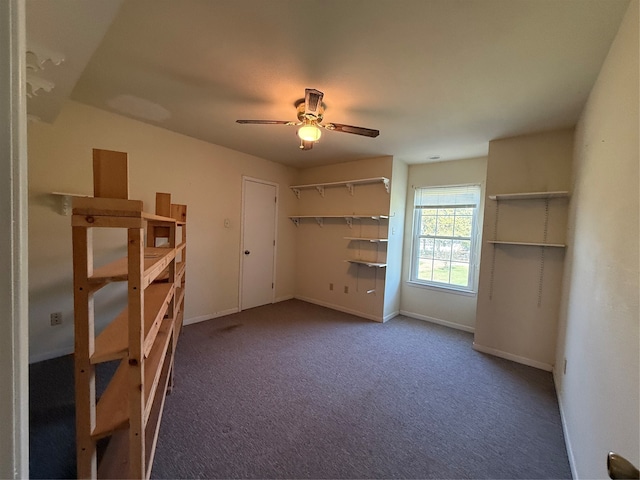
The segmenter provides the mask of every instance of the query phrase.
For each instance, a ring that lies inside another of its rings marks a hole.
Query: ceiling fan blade
[[[300,149],[305,150],[311,150],[313,146],[314,142],[312,141],[308,141],[302,140],[301,142]]]
[[[320,116],[322,105],[323,93],[315,89],[305,89],[305,115],[312,115],[316,117]]]
[[[371,129],[360,127],[348,125],[333,123],[329,123],[324,125],[320,124],[319,125],[329,130],[365,136],[373,138],[377,137],[380,134],[379,130]]]
[[[285,120],[236,120],[236,123],[240,123],[260,125],[297,125],[298,122],[289,122]]]
[[[297,122],[289,121],[267,120],[236,120],[237,123],[242,124],[273,124],[292,125],[296,125],[299,123]]]

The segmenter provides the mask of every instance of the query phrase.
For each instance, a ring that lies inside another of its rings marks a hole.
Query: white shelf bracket
[[[292,217],[291,220],[295,225],[297,227],[299,226],[300,222],[300,218],[296,217]]]
[[[352,228],[353,222],[353,218],[351,217],[345,217],[346,224],[350,227],[348,228]]]
[[[300,189],[294,188],[292,188],[293,193],[295,194],[298,199],[300,199]]]
[[[388,193],[390,193],[390,180],[386,178],[382,178],[384,179],[382,180],[386,191]]]
[[[323,217],[315,217],[316,221],[320,227],[323,227],[324,221]]]
[[[70,195],[62,195],[60,196],[61,204],[61,214],[65,216],[69,216],[71,214],[72,206],[72,199]]]
[[[345,185],[348,190],[350,195],[353,196],[354,194],[354,184],[352,183],[346,183]]]
[[[319,184],[316,188],[319,194],[324,198],[325,196],[325,190],[324,186],[320,185]]]

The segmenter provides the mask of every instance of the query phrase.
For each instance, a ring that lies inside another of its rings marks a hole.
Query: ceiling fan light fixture
[[[315,142],[319,140],[321,136],[321,129],[314,125],[305,125],[300,127],[297,133],[300,139],[306,141]]]

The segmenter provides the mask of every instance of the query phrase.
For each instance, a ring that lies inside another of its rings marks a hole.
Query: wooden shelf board
[[[526,242],[504,241],[488,241],[488,243],[496,245],[504,245],[525,246],[548,247],[560,248],[564,248],[567,246],[564,244],[542,243],[543,242]]]
[[[119,315],[96,337],[94,353],[91,358],[91,363],[95,364],[126,357],[128,350],[128,309],[126,309]],[[145,311],[144,315],[145,333],[144,351],[147,356],[165,314],[175,286],[169,283],[157,283],[149,286],[145,291]]]
[[[541,199],[560,198],[564,198],[569,196],[569,191],[552,191],[550,192],[533,192],[515,193],[501,194],[491,195],[488,197],[492,200],[522,200]]]
[[[110,438],[101,460],[98,466],[98,478],[111,479],[123,479],[129,477],[129,464],[128,460],[129,454],[129,434],[128,430],[121,430],[114,433]]]
[[[346,262],[354,264],[364,265],[370,267],[383,268],[387,266],[387,264],[386,263],[374,262],[360,260],[348,259],[350,260],[345,260]]]
[[[160,426],[160,422],[166,398],[164,394],[160,396],[156,395],[152,403],[145,430],[145,443],[147,456],[146,461],[147,470],[146,471],[146,478],[150,478]],[[158,381],[159,383],[158,387],[162,389],[163,393],[167,391],[170,374],[172,367],[172,357],[168,355],[163,364]]]
[[[97,217],[102,216],[113,216],[142,218],[143,212],[143,202],[140,200],[132,200],[113,198],[89,197],[73,197],[72,206],[73,215],[93,216]]]
[[[97,404],[96,409],[96,425],[91,437],[99,439],[112,434],[114,432],[128,427],[129,417],[128,411],[129,407],[128,368],[127,358],[123,358],[115,373]],[[166,319],[160,332],[157,336],[158,340],[150,356],[144,361],[145,403],[146,407],[145,418],[149,415],[151,404],[150,400],[155,395],[160,377],[161,363],[167,351],[173,327],[173,319]]]
[[[146,247],[144,250],[144,270],[145,268],[143,283],[145,287],[157,277],[175,257],[176,253],[176,249],[169,247]],[[95,284],[100,284],[117,281],[124,281],[128,280],[128,268],[127,257],[123,257],[103,266],[94,269],[93,275],[89,278],[89,282]]]
[[[374,243],[381,243],[388,242],[388,238],[375,238],[355,237],[345,237],[343,238],[347,240],[358,241],[362,241]]]
[[[175,308],[181,310],[183,310],[182,306],[185,295],[185,289],[181,287],[176,287],[176,291],[175,295],[176,297]]]
[[[145,416],[145,424],[149,417],[154,397],[155,398],[160,380],[162,368],[161,364],[166,355],[173,331],[175,321],[173,318],[167,318],[162,323],[160,330],[157,335],[155,344],[144,364],[145,388],[145,397],[146,401]]]
[[[177,220],[171,217],[167,217],[153,214],[145,212],[142,212],[142,218],[148,221],[158,222],[163,223],[171,223],[176,224]]]
[[[128,411],[129,406],[128,397],[128,364],[126,359],[123,359],[117,369],[107,387],[97,403],[96,408],[96,424],[92,436],[95,439],[100,439],[113,433],[114,431],[128,427],[128,422],[129,418]]]

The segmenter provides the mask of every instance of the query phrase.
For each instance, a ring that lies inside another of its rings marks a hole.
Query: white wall
[[[0,1],[0,116],[0,253],[3,264],[0,274],[0,302],[3,306],[0,322],[3,326],[0,338],[0,471],[0,478],[29,478],[29,432],[28,363],[27,246],[27,182],[25,64],[25,8],[23,0]]]
[[[632,0],[577,126],[574,156],[572,197],[569,218],[569,247],[567,254],[555,377],[575,478],[607,478],[605,455],[611,450],[623,455],[636,465],[640,465],[639,371],[640,367],[639,308],[639,225],[639,122],[638,117],[639,15],[638,0]],[[564,357],[567,361],[566,376],[562,367]]]
[[[386,278],[384,295],[383,320],[388,320],[394,317],[400,312],[401,302],[401,291],[403,282],[402,273],[402,267],[405,211],[405,204],[408,176],[408,165],[400,160],[394,158],[392,166],[392,174],[391,178],[388,235]]]
[[[536,246],[493,245],[487,241],[494,240],[564,244],[566,235],[567,198],[549,199],[547,217],[545,199],[505,201],[486,200],[474,346],[478,350],[522,363],[551,371],[555,361],[555,351],[565,248],[543,248]],[[570,191],[570,174],[573,144],[573,128],[490,141],[487,166],[486,197],[497,194],[563,191]],[[545,217],[548,221],[545,241]]]
[[[29,215],[30,335],[31,361],[39,360],[71,352],[73,347],[72,257],[70,217],[61,215],[59,200],[50,195],[52,191],[92,194],[92,147],[129,153],[130,198],[143,200],[147,211],[155,210],[155,191],[172,193],[172,202],[188,205],[188,257],[185,323],[205,319],[237,311],[240,252],[241,178],[245,175],[278,183],[280,188],[276,291],[276,299],[290,298],[294,295],[295,228],[287,218],[294,206],[295,198],[287,191],[297,171],[288,167],[211,144],[74,102],[68,102],[54,124],[30,124],[28,137],[29,171]],[[100,292],[96,302],[103,315],[98,315],[98,323],[111,312],[120,308],[124,286],[115,284],[105,293]],[[104,247],[96,261],[120,255],[124,248]],[[63,312],[63,326],[49,326],[50,312]],[[107,244],[118,235],[107,234],[103,244]],[[225,218],[230,219],[230,228],[223,227]]]
[[[471,159],[433,163],[409,166],[408,185],[406,200],[404,248],[401,294],[401,310],[404,315],[427,320],[467,331],[473,331],[475,324],[477,295],[456,292],[433,288],[422,287],[407,283],[410,270],[410,258],[412,247],[412,235],[414,188],[422,187],[468,184],[478,184],[482,186],[481,198],[484,199],[484,187],[487,159],[484,157]],[[479,208],[480,214],[478,219],[481,226],[484,210],[482,202]],[[476,285],[478,273],[476,269]]]
[[[344,219],[325,219],[322,228],[312,219],[303,220],[296,232],[297,259],[296,266],[296,297],[308,301],[378,321],[383,321],[385,278],[385,269],[349,264],[344,261],[349,258],[383,261],[386,257],[386,245],[345,240],[345,236],[362,237],[387,237],[389,220],[378,221],[370,219],[354,220],[352,228],[348,227]],[[390,206],[390,196],[382,183],[355,185],[354,195],[350,195],[345,187],[326,188],[324,198],[315,190],[303,190],[299,200],[290,192],[296,203],[296,214],[311,215],[388,214]],[[304,169],[299,171],[295,184],[309,184],[378,177],[392,178],[394,158],[388,157],[375,158]],[[330,283],[335,287],[332,291],[329,287]],[[373,289],[376,293],[366,293]]]

